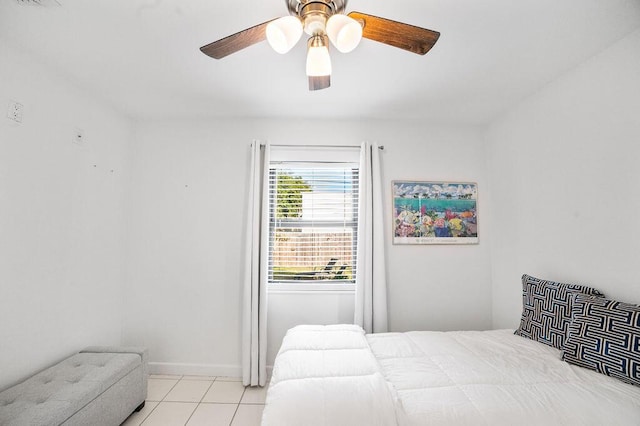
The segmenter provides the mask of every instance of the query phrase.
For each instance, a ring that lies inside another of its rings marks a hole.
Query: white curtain
[[[367,333],[388,332],[386,273],[385,264],[383,218],[383,203],[379,146],[375,143],[362,143],[360,158],[360,182],[358,216],[357,257],[355,307],[355,324],[362,326]]]
[[[267,343],[266,339],[267,331],[266,325],[267,315],[267,256],[261,256],[260,253],[268,253],[268,191],[268,180],[270,147],[268,143],[261,150],[260,141],[254,141],[251,147],[251,161],[247,215],[247,222],[243,303],[243,326],[242,330],[243,356],[243,385],[248,386],[264,386],[266,382],[266,359]]]

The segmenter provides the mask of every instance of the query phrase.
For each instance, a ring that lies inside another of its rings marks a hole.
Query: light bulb
[[[331,67],[331,60],[330,58],[327,44],[328,44],[326,36],[321,35],[317,35],[310,38],[308,44],[308,49],[306,67],[306,74],[311,77],[326,76],[330,75],[332,70]]]
[[[326,31],[329,38],[333,44],[340,52],[345,53],[351,52],[353,50],[357,47],[362,37],[362,27],[359,22],[343,14],[334,14],[328,19],[326,26]]]
[[[269,43],[276,52],[283,54],[291,50],[301,37],[303,30],[302,24],[298,18],[293,16],[287,16],[275,20],[269,23],[266,28],[266,36]]]

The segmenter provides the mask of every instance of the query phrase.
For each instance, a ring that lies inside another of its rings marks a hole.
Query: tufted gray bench
[[[147,349],[128,347],[89,347],[80,352],[12,387],[0,392],[0,426],[52,426],[65,425],[118,426],[134,411],[139,411],[143,406],[147,391]]]

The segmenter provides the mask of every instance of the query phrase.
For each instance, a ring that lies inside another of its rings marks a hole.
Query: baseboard
[[[211,376],[242,377],[242,370],[241,366],[237,365],[200,364],[182,363],[156,362],[149,362],[149,370],[150,374],[177,375]]]
[[[241,366],[229,365],[203,364],[175,363],[157,362],[149,362],[149,374],[174,375],[211,376],[242,377],[242,370]],[[267,365],[267,377],[270,378],[272,373],[273,365]]]

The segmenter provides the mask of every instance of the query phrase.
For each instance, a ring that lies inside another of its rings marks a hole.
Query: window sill
[[[315,284],[280,283],[272,283],[267,285],[267,292],[275,294],[313,294],[317,293],[328,294],[355,294],[355,284],[351,283],[337,283]]]

